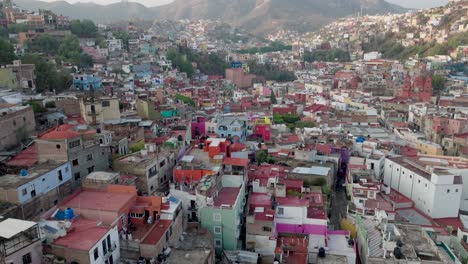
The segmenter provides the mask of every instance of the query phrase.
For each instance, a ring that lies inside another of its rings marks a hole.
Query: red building
[[[430,75],[422,76],[424,75],[418,75],[412,79],[408,72],[405,78],[401,93],[401,96],[405,98],[411,98],[417,101],[422,102],[429,102],[431,98],[432,94],[432,76]]]

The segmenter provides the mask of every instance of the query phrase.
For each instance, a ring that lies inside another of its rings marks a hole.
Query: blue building
[[[75,74],[73,78],[73,88],[77,90],[85,91],[98,90],[102,90],[103,88],[102,80],[100,77],[90,74]]]
[[[218,120],[217,129],[217,133],[219,137],[224,138],[229,138],[235,141],[243,142],[246,138],[247,134],[247,118],[242,116],[223,116]]]

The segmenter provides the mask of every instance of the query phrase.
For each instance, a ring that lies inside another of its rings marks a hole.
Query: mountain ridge
[[[171,20],[178,19],[201,19],[222,20],[235,26],[242,27],[256,33],[267,33],[282,27],[299,27],[310,28],[324,24],[338,18],[362,12],[372,14],[394,12],[402,12],[406,9],[382,0],[286,0],[176,0],[168,4],[154,7],[147,7],[141,4],[133,2],[124,3],[122,2],[105,5],[90,3],[79,3],[71,4],[64,1],[46,2],[35,0],[14,0],[20,7],[31,10],[44,9],[49,9],[59,14],[69,16],[73,19],[90,19],[100,23],[107,23],[117,21],[138,19],[142,20],[167,19]]]

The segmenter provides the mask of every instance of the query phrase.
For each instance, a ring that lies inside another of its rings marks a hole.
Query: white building
[[[33,168],[29,171],[22,171],[22,175],[16,175],[8,174],[1,177],[0,186],[0,193],[6,194],[0,199],[1,200],[14,203],[23,204],[27,203],[32,199],[56,190],[62,185],[70,181],[72,177],[70,162],[61,163],[47,162],[46,163],[42,163]]]
[[[412,200],[417,208],[431,217],[436,219],[440,218],[457,217],[459,213],[463,188],[462,177],[442,169],[427,168],[419,162],[405,157],[386,158],[384,173],[384,183]]]
[[[375,51],[373,52],[365,53],[363,57],[364,61],[368,61],[372,60],[381,59],[382,57],[382,53]]]
[[[113,38],[114,39],[110,39],[106,40],[106,41],[108,48],[109,52],[119,51],[123,49],[123,43],[121,39],[117,39]]]

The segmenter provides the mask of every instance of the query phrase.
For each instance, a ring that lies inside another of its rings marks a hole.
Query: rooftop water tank
[[[65,219],[67,220],[71,220],[74,216],[74,212],[72,208],[66,208],[65,213]]]
[[[20,174],[22,177],[26,177],[28,175],[28,171],[25,169],[21,169]]]

